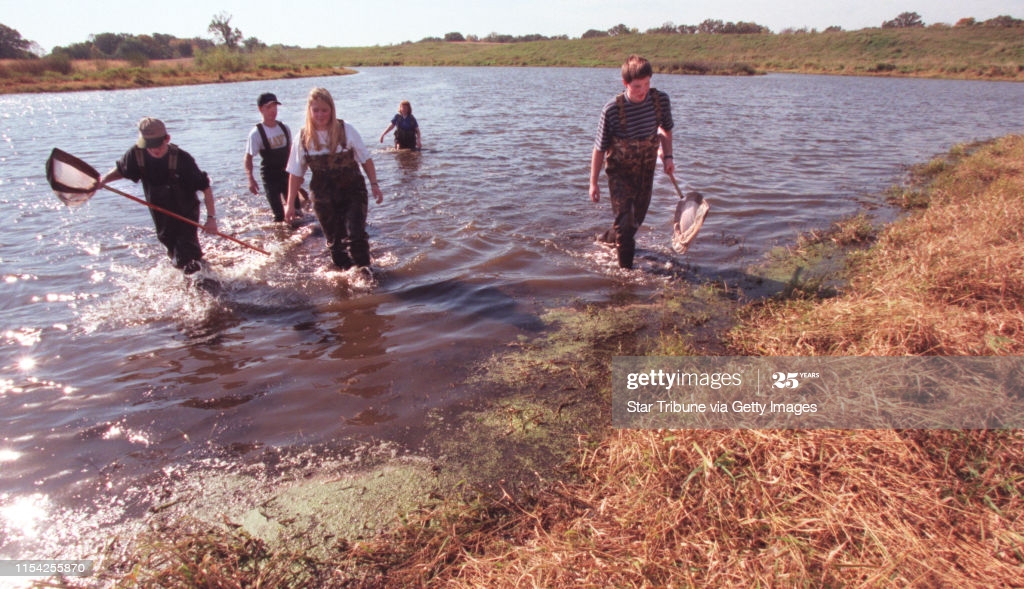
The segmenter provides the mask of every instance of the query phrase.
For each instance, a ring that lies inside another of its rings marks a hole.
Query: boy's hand
[[[203,228],[206,233],[212,234],[216,234],[218,231],[217,221],[215,217],[210,217],[208,216]]]

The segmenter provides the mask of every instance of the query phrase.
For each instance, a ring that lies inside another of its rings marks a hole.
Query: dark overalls
[[[145,166],[145,150],[137,147],[133,148],[143,184],[146,200],[152,204],[171,211],[198,223],[200,209],[199,200],[195,192],[183,186],[177,168],[179,149],[176,145],[170,143],[167,156],[167,175],[163,178],[152,171],[147,172]],[[181,269],[193,261],[201,259],[203,255],[199,241],[197,227],[150,208],[158,239],[167,248],[167,253],[175,267]]]
[[[285,146],[274,149],[270,148],[270,143],[262,123],[255,125],[262,140],[263,147],[260,151],[261,162],[260,171],[267,199],[273,213],[275,221],[283,221],[284,217],[283,199],[287,197],[288,183],[288,174],[285,170],[290,152],[291,144],[290,132],[287,126],[279,122],[286,139]],[[296,202],[295,207],[296,213],[301,212],[300,204]]]
[[[650,204],[658,150],[660,143],[656,128],[654,136],[635,139],[613,137],[605,158],[610,197],[615,218],[611,232],[617,249],[619,267],[632,268],[635,251],[635,235],[644,220]],[[625,96],[621,94],[616,97],[618,108],[620,129],[626,129]],[[659,128],[662,120],[662,109],[657,91],[650,88]]]
[[[345,149],[346,141],[343,121],[339,120],[342,130],[341,142],[342,152],[310,156],[307,149],[305,155],[307,164],[312,173],[310,184],[310,197],[313,203],[313,208],[323,230],[334,264],[343,269],[347,269],[353,266],[370,266],[368,235],[365,228],[368,205],[368,195],[366,184],[353,150]]]
[[[396,147],[400,149],[416,149],[416,131],[418,127],[418,123],[412,114],[407,117],[402,117],[400,113],[394,117],[393,122],[396,126],[394,134]]]

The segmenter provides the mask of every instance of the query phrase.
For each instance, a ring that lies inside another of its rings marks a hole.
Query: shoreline
[[[964,147],[914,167],[908,184],[890,189],[890,200],[908,213],[878,228],[859,217],[835,224],[832,231],[807,236],[757,269],[760,276],[792,276],[780,293],[758,293],[754,276],[749,295],[715,284],[676,284],[650,303],[569,306],[545,313],[546,332],[493,358],[478,372],[489,376],[473,384],[506,392],[487,407],[446,416],[440,459],[403,456],[344,478],[332,471],[281,489],[278,496],[323,499],[307,487],[337,488],[336,502],[354,488],[368,491],[348,508],[371,499],[395,516],[385,527],[380,519],[352,534],[298,509],[255,511],[223,518],[209,510],[209,521],[177,519],[197,512],[193,503],[151,518],[151,531],[125,541],[133,550],[112,559],[133,574],[117,578],[117,586],[184,587],[199,580],[276,578],[281,586],[399,586],[514,587],[529,577],[539,586],[656,586],[918,584],[984,587],[1013,583],[1024,569],[1024,436],[1020,431],[836,430],[620,430],[609,426],[611,355],[821,355],[1020,354],[1024,342],[1024,242],[1013,220],[1024,218],[1024,137],[1011,136]],[[907,304],[901,280],[914,295],[938,295],[920,304],[931,309],[929,333],[947,348],[877,348],[876,333],[894,330],[892,340],[912,345],[922,326],[903,318],[894,303]],[[486,469],[472,451],[487,453],[486,464],[503,464],[512,455],[521,466],[493,481],[476,482]],[[921,268],[915,254],[945,253],[937,274],[906,277],[905,266]],[[977,313],[992,315],[991,329],[959,329],[958,322]],[[422,493],[377,495],[376,479],[394,489],[418,487]],[[519,453],[532,448],[550,457],[544,468]],[[945,296],[944,279],[976,296]],[[1008,269],[1000,277],[984,271],[979,258]],[[885,293],[876,288],[889,263],[895,265]],[[944,246],[963,239],[964,231],[981,241],[961,248]],[[988,213],[993,201],[1003,205],[994,215],[1012,220],[999,224]],[[836,319],[865,314],[845,326]],[[561,460],[550,451],[557,446],[568,452]],[[967,225],[954,229],[946,214]],[[958,262],[974,273],[949,268]],[[293,519],[311,528],[288,527]],[[289,536],[300,543],[278,543]]]
[[[120,90],[194,85],[221,84],[241,82],[349,75],[359,73],[357,69],[338,66],[325,66],[315,67],[303,66],[282,72],[276,68],[263,68],[258,70],[231,73],[205,72],[172,73],[150,68],[133,68],[104,76],[86,76],[75,79],[55,79],[51,76],[43,76],[38,79],[8,78],[0,89],[0,95]],[[886,72],[869,73],[821,71],[812,69],[753,70],[744,64],[662,66],[654,68],[657,75],[710,76],[746,77],[771,74],[820,75],[901,79],[921,79],[990,82],[1023,82],[1024,78],[1012,77],[993,77],[976,74],[949,75],[934,71],[908,73]],[[487,65],[465,64],[457,67],[577,67],[581,68],[608,67],[580,65],[570,66],[518,65],[499,64]],[[452,65],[381,65],[369,67],[452,67]]]
[[[311,65],[272,67],[261,67],[235,72],[221,72],[196,69],[191,60],[170,60],[166,63],[157,62],[145,67],[134,67],[108,60],[98,60],[98,62],[72,62],[75,69],[70,74],[62,75],[49,72],[40,75],[22,74],[9,74],[0,78],[4,82],[0,90],[0,95],[11,94],[54,93],[106,90],[116,90],[230,83],[267,80],[349,75],[358,73],[352,69],[334,66]]]
[[[152,70],[144,69],[137,72],[126,72],[114,77],[89,77],[71,80],[61,80],[46,78],[36,80],[8,79],[0,89],[0,95],[120,90],[196,85],[219,84],[254,81],[351,75],[359,71],[346,67],[309,67],[283,73],[274,69],[232,73],[197,73],[151,76]],[[918,72],[911,74],[902,74],[890,72],[874,73],[858,73],[787,69],[753,72],[739,63],[720,66],[707,66],[716,70],[712,72],[674,71],[668,68],[654,70],[657,75],[710,76],[755,76],[773,74],[845,76],[850,77],[872,77],[896,79],[918,79],[989,82],[1020,82],[1024,80],[1015,78],[995,78],[978,75],[949,76],[936,72]],[[460,67],[574,67],[587,68],[604,66],[464,65]],[[385,66],[370,67],[453,67],[416,65],[408,66]]]

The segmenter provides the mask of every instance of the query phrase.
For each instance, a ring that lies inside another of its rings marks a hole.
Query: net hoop
[[[66,206],[80,206],[92,198],[96,191],[92,188],[101,175],[87,163],[78,158],[55,147],[46,163],[46,176],[49,184],[57,196]]]
[[[673,231],[672,246],[673,250],[680,254],[684,254],[693,242],[700,230],[709,211],[710,206],[701,193],[692,190],[677,204],[673,220]]]

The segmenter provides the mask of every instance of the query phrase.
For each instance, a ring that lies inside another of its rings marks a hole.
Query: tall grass
[[[20,76],[39,76],[51,74],[69,75],[73,70],[72,62],[66,54],[59,53],[40,59],[7,60],[0,68],[0,78],[8,78]]]
[[[212,49],[197,51],[194,60],[195,67],[201,70],[222,73],[235,73],[247,71],[254,66],[255,62],[253,55],[219,46]]]
[[[948,154],[916,169],[911,183],[893,192],[895,200],[918,207],[912,217],[883,231],[876,245],[856,262],[852,274],[856,276],[845,295],[824,301],[771,301],[751,309],[744,325],[731,333],[732,344],[739,353],[761,355],[1013,355],[1024,352],[1024,137],[1015,136],[981,146],[960,146]]]
[[[221,47],[197,54],[193,65],[171,72],[158,61],[151,64],[141,60],[130,65],[147,70],[146,74],[123,77],[115,82],[97,70],[55,55],[45,60],[18,60],[0,65],[1,92],[20,92],[123,88],[145,85],[174,85],[344,73],[341,66],[500,66],[619,67],[626,56],[635,52],[647,56],[661,73],[733,75],[782,72],[1009,80],[1024,81],[1024,36],[1012,28],[965,27],[914,29],[868,29],[846,32],[738,35],[702,35],[629,34],[603,38],[540,41],[524,43],[453,43],[434,41],[370,47],[301,49],[273,47],[252,53],[230,52]]]
[[[858,432],[820,431],[666,432],[617,431],[595,449],[584,451],[578,464],[585,481],[555,486],[525,498],[498,496],[487,502],[470,504],[454,517],[450,509],[427,512],[419,522],[356,548],[349,554],[361,564],[364,586],[436,586],[464,588],[547,587],[976,587],[1015,586],[1024,570],[1024,526],[1021,521],[1024,439],[1008,433]]]

